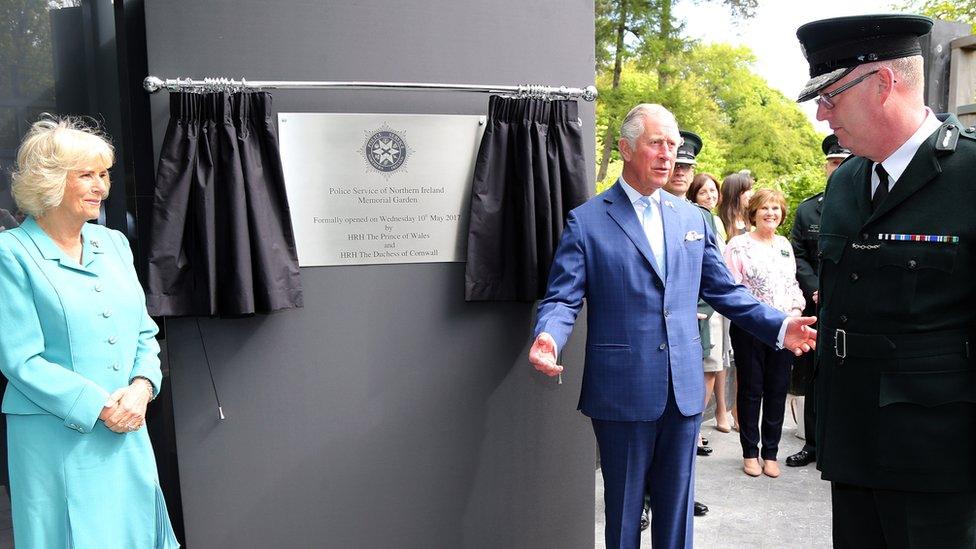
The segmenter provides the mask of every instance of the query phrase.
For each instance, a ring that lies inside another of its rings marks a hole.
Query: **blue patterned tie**
[[[665,253],[663,233],[663,223],[656,203],[648,197],[644,196],[637,201],[643,205],[642,220],[643,228],[662,279],[666,280]]]

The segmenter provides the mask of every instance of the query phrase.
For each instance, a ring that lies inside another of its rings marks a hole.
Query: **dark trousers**
[[[804,388],[804,412],[803,417],[805,442],[803,450],[816,454],[816,405],[815,380],[813,375],[810,375],[806,381]],[[815,353],[811,351],[796,359],[804,358],[813,362]]]
[[[976,492],[929,493],[871,489],[838,483],[831,483],[834,549],[959,549],[976,547]]]
[[[732,323],[730,330],[730,336],[736,363],[738,391],[737,402],[740,430],[740,440],[744,458],[760,458],[760,437],[762,445],[761,458],[776,460],[782,429],[786,397],[790,379],[790,367],[793,356],[788,350],[775,350]],[[762,415],[760,429],[760,409]]]
[[[662,415],[657,421],[611,421],[591,419],[599,449],[601,468],[605,487],[606,545],[608,549],[638,549],[640,545],[640,518],[643,507],[645,487],[649,489],[651,502],[651,523],[650,530],[653,548],[692,549],[694,473],[697,438],[701,415],[683,416],[678,409],[669,383],[668,402]]]

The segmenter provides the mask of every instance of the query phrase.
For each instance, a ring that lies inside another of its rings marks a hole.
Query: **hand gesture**
[[[783,344],[784,348],[791,350],[797,356],[816,348],[816,343],[817,331],[809,326],[816,322],[816,317],[804,317],[791,317],[788,322]]]
[[[531,348],[528,355],[529,361],[536,369],[550,377],[556,376],[562,373],[563,367],[556,363],[557,351],[555,342],[550,334],[543,332],[538,335]]]

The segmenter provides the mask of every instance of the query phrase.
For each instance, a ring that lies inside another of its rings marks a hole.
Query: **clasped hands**
[[[133,380],[129,386],[120,388],[110,395],[99,417],[112,432],[121,433],[136,431],[144,425],[147,406],[152,394],[152,388],[150,383],[144,379],[138,378]]]

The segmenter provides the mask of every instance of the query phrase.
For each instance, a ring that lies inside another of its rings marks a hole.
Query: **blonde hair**
[[[754,227],[756,224],[756,216],[759,210],[765,205],[770,203],[779,205],[781,209],[780,225],[785,220],[787,213],[788,205],[784,194],[780,191],[768,188],[762,188],[755,191],[749,201],[747,210],[748,220]]]
[[[68,173],[73,170],[78,170],[95,161],[99,162],[107,168],[114,163],[114,150],[108,139],[93,125],[87,124],[78,118],[46,116],[33,124],[18,149],[16,170],[12,175],[11,193],[19,209],[32,216],[39,217],[49,210],[60,205],[63,199]]]

